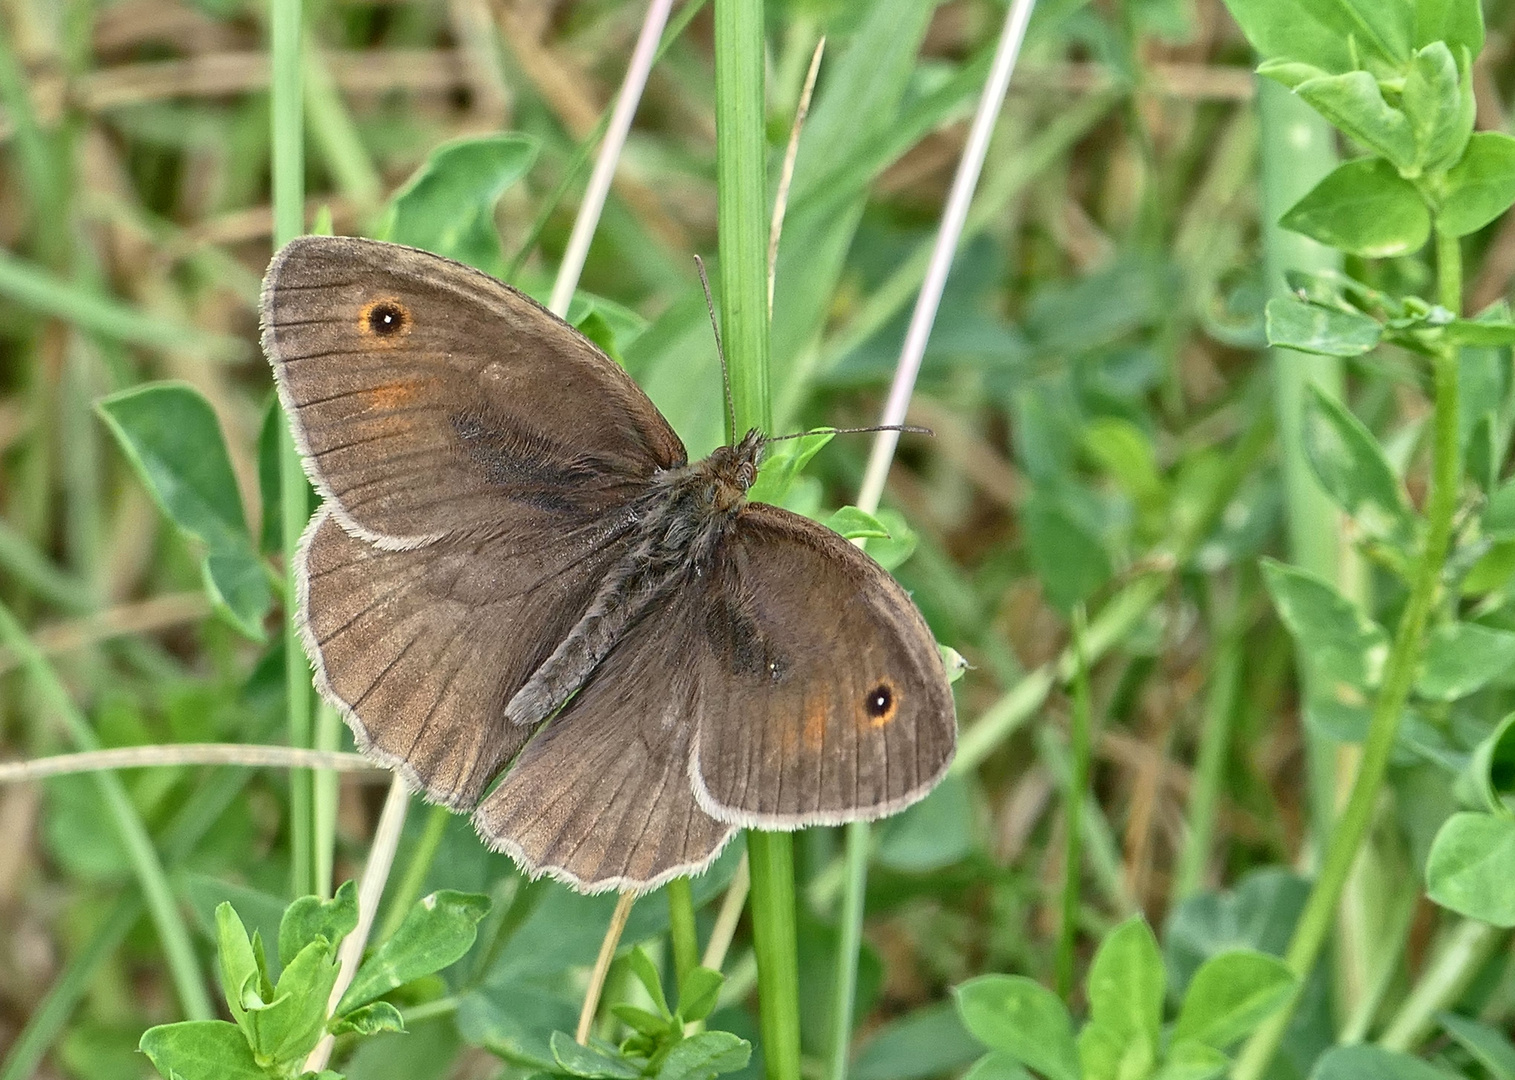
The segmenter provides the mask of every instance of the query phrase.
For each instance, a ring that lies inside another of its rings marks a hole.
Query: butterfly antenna
[[[764,443],[781,441],[815,435],[827,434],[832,435],[886,431],[894,431],[934,436],[934,430],[922,426],[904,424],[900,425],[879,425],[863,427],[843,428],[827,427],[812,429],[806,431],[765,438]]]
[[[715,344],[722,372],[724,393],[727,412],[729,438],[735,440],[738,436],[730,375],[722,344],[720,332],[715,313],[710,285],[702,259],[696,254],[694,259],[702,286],[709,316],[714,334]]]

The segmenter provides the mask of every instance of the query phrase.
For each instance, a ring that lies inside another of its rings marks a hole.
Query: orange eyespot
[[[863,709],[873,727],[884,727],[894,719],[898,706],[897,695],[891,684],[886,680],[880,682],[864,694]]]
[[[408,332],[411,322],[411,316],[407,308],[395,298],[387,297],[371,301],[360,310],[358,321],[359,334],[382,339],[394,339]]]

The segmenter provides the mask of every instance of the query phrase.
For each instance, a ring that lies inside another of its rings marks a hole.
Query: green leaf
[[[1484,26],[1480,0],[1415,0],[1413,45],[1420,47],[1436,41],[1444,41],[1455,50],[1460,47],[1467,49],[1469,54],[1475,57],[1481,52],[1484,41]]]
[[[824,431],[769,444],[765,451],[757,481],[747,494],[751,501],[781,505],[790,487],[808,462],[835,437],[833,433]]]
[[[884,569],[891,572],[908,560],[914,553],[918,544],[918,534],[911,527],[900,512],[891,508],[881,508],[875,516],[888,534],[888,538],[872,540],[866,546],[866,553]]]
[[[403,1017],[395,1006],[385,1001],[376,1001],[334,1018],[329,1025],[330,1032],[335,1035],[350,1033],[370,1035],[385,1031],[401,1032],[405,1030]]]
[[[1010,1054],[1000,1051],[995,1051],[985,1055],[972,1065],[962,1080],[1034,1080],[1030,1073]]]
[[[924,1006],[886,1023],[863,1042],[849,1072],[849,1080],[922,1080],[966,1067],[982,1055],[982,1045],[965,1027],[953,1002],[938,1002]]]
[[[1083,436],[1085,448],[1138,504],[1150,507],[1161,504],[1163,495],[1163,482],[1157,466],[1155,450],[1149,435],[1129,419],[1105,417],[1090,420],[1085,427]]]
[[[1306,81],[1328,76],[1332,73],[1312,64],[1295,61],[1285,57],[1269,59],[1260,64],[1256,70],[1258,75],[1272,79],[1291,89]]]
[[[619,1057],[609,1055],[589,1046],[581,1046],[563,1032],[553,1032],[550,1043],[553,1056],[559,1066],[568,1074],[590,1080],[637,1080],[641,1075],[641,1071],[629,1062]]]
[[[1436,219],[1436,229],[1448,236],[1463,236],[1479,230],[1506,211],[1515,201],[1515,138],[1500,132],[1480,132],[1473,134],[1462,157],[1447,173],[1440,192],[1440,207]]]
[[[1282,961],[1266,954],[1249,950],[1233,950],[1211,957],[1196,972],[1187,990],[1173,1034],[1174,1040],[1191,1040],[1222,1051],[1249,1034],[1285,1000],[1297,980]]]
[[[101,399],[96,407],[161,511],[181,530],[217,551],[251,544],[234,473],[214,410],[198,391],[186,383],[164,382],[137,387]]]
[[[672,1027],[672,1021],[640,1008],[624,1003],[616,1003],[611,1006],[611,1012],[638,1033],[655,1038],[659,1038],[669,1033]]]
[[[1515,663],[1515,633],[1496,629],[1473,623],[1458,622],[1438,626],[1430,633],[1416,687],[1422,696],[1436,700],[1451,701],[1468,695],[1509,670]]]
[[[1485,507],[1482,524],[1485,532],[1497,539],[1515,539],[1515,479],[1507,481],[1492,493]]]
[[[1039,486],[1021,507],[1021,520],[1032,564],[1052,604],[1065,613],[1088,598],[1108,580],[1112,571],[1109,557],[1098,537],[1076,513],[1067,500],[1055,493]]]
[[[1310,1075],[1311,1080],[1459,1080],[1455,1075],[1436,1068],[1409,1055],[1369,1045],[1336,1046],[1321,1056]]]
[[[1213,1080],[1224,1075],[1232,1062],[1224,1053],[1202,1042],[1178,1040],[1171,1045],[1162,1065],[1153,1076],[1153,1080]]]
[[[1326,493],[1371,536],[1391,543],[1404,544],[1412,537],[1414,517],[1407,495],[1374,436],[1341,402],[1322,393],[1316,385],[1310,383],[1304,404],[1301,436],[1306,457]]]
[[[323,939],[317,939],[298,952],[282,971],[272,1001],[258,1009],[249,1009],[241,1024],[257,1059],[275,1063],[293,1063],[305,1059],[324,1033],[328,1018],[327,1005],[339,971],[335,948]]]
[[[1460,812],[1453,815],[1442,825],[1432,844],[1426,866],[1427,894],[1436,903],[1460,914],[1502,927],[1515,927],[1515,817],[1503,814]]]
[[[1446,170],[1460,159],[1473,131],[1474,111],[1470,63],[1461,72],[1452,52],[1444,42],[1435,41],[1415,53],[1401,93],[1401,102],[1416,144],[1416,168],[1421,174]]]
[[[829,516],[824,523],[830,529],[849,539],[865,538],[870,539],[890,539],[890,534],[886,527],[875,517],[852,505],[845,505]]]
[[[1454,1013],[1442,1013],[1437,1017],[1445,1031],[1488,1071],[1494,1080],[1515,1080],[1515,1045],[1501,1032],[1472,1018]]]
[[[258,555],[249,548],[232,548],[224,551],[208,553],[201,561],[202,586],[214,608],[245,636],[255,641],[263,641],[266,637],[262,622],[271,605],[271,591],[263,564]]]
[[[1368,352],[1378,344],[1383,330],[1376,320],[1366,315],[1308,304],[1292,298],[1278,297],[1268,300],[1265,310],[1265,332],[1269,344],[1308,353],[1331,356],[1348,357]]]
[[[737,1071],[746,1067],[751,1055],[751,1044],[728,1031],[707,1031],[693,1035],[676,1045],[664,1059],[656,1075],[659,1080],[709,1080],[718,1074]]]
[[[1020,976],[986,975],[972,979],[955,988],[956,1007],[964,1025],[977,1039],[993,1050],[1003,1051],[1049,1080],[1080,1080],[1079,1059],[1073,1036],[1072,1022],[1062,1001],[1053,993],[1034,981]]]
[[[1488,809],[1497,813],[1515,812],[1515,712],[1505,717],[1475,749],[1468,767],[1474,783]]]
[[[1083,1080],[1124,1080],[1128,1076],[1150,1076],[1153,1063],[1145,1057],[1142,1047],[1135,1047],[1136,1052],[1128,1062],[1127,1053],[1132,1047],[1120,1034],[1107,1026],[1091,1020],[1081,1029],[1078,1039],[1078,1051]]]
[[[418,900],[392,936],[386,940],[364,961],[340,1003],[337,1012],[344,1013],[412,980],[441,970],[462,957],[474,943],[478,924],[490,907],[489,897],[443,889]]]
[[[1423,246],[1430,236],[1431,214],[1418,190],[1382,158],[1364,158],[1342,164],[1326,176],[1280,218],[1280,225],[1332,247],[1369,258],[1383,258],[1413,253]]]
[[[659,1013],[666,1019],[670,1019],[673,1015],[668,1005],[661,983],[661,979],[656,967],[642,948],[638,946],[628,955],[628,964],[632,972],[650,996]]]
[[[704,1020],[715,1007],[719,997],[719,991],[726,978],[720,971],[697,965],[688,971],[680,982],[678,1005],[678,1015],[686,1023]]]
[[[1111,931],[1097,949],[1086,980],[1091,1022],[1100,1025],[1118,1037],[1122,1044],[1123,1075],[1141,1075],[1156,1062],[1160,1040],[1162,1007],[1166,978],[1159,946],[1150,928],[1142,917],[1136,915]]]
[[[877,847],[874,858],[879,865],[907,873],[926,874],[961,861],[975,852],[975,812],[969,785],[961,776],[950,774],[924,799],[880,824],[877,835]]]
[[[260,969],[252,946],[243,923],[230,902],[222,902],[215,910],[219,961],[222,987],[229,1009],[234,1019],[240,1023],[246,1010],[263,1006],[272,996],[272,989],[266,985],[266,976]]]
[[[319,937],[335,947],[357,926],[358,916],[356,883],[350,880],[340,885],[331,901],[312,895],[297,898],[286,909],[280,922],[278,947],[281,961],[287,961]]]
[[[202,571],[211,599],[239,630],[258,641],[262,638],[261,622],[272,606],[272,594],[250,536],[226,446],[214,410],[198,391],[184,383],[164,382],[133,388],[100,400],[95,406],[160,510],[179,530],[205,544],[210,553]]]
[[[268,1080],[268,1074],[257,1063],[242,1033],[235,1024],[219,1020],[182,1022],[152,1027],[142,1034],[139,1047],[166,1080],[178,1077],[184,1080]]]
[[[1299,569],[1267,559],[1261,561],[1265,583],[1281,618],[1313,669],[1327,679],[1366,690],[1378,685],[1389,648],[1387,632],[1321,578]]]
[[[1391,25],[1397,4],[1384,4],[1379,0],[1358,0],[1357,4],[1340,0],[1226,0],[1229,9],[1254,49],[1265,58],[1285,57],[1312,64],[1333,72],[1347,71],[1359,66],[1360,57],[1385,68],[1397,67],[1408,56],[1407,26]]]
[[[538,141],[527,135],[509,133],[457,140],[437,147],[394,197],[378,232],[382,238],[432,251],[502,276],[505,262],[493,218],[493,208],[505,191],[525,176],[537,159]]]
[[[1368,72],[1359,70],[1305,81],[1294,88],[1294,92],[1334,125],[1357,142],[1385,158],[1407,176],[1415,172],[1416,145],[1410,124],[1404,113],[1385,102],[1376,77]]]

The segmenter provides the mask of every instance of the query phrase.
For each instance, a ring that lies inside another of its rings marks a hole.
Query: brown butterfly
[[[276,254],[262,286],[263,342],[310,477],[326,501],[303,536],[297,575],[303,635],[319,690],[341,710],[361,747],[438,803],[470,812],[481,836],[532,874],[546,873],[586,891],[644,890],[707,867],[739,826],[785,829],[881,817],[920,799],[944,774],[956,745],[953,701],[939,651],[922,617],[895,580],[838,534],[791,512],[746,500],[766,441],[756,430],[692,466],[677,435],[628,375],[583,336],[524,295],[469,267],[416,249],[356,238],[301,237]]]

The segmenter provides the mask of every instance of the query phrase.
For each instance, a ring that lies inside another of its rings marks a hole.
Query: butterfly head
[[[730,509],[745,499],[746,494],[756,480],[765,440],[760,430],[752,429],[733,445],[718,447],[702,465],[702,470],[714,483],[709,497],[713,505],[720,510]]]

